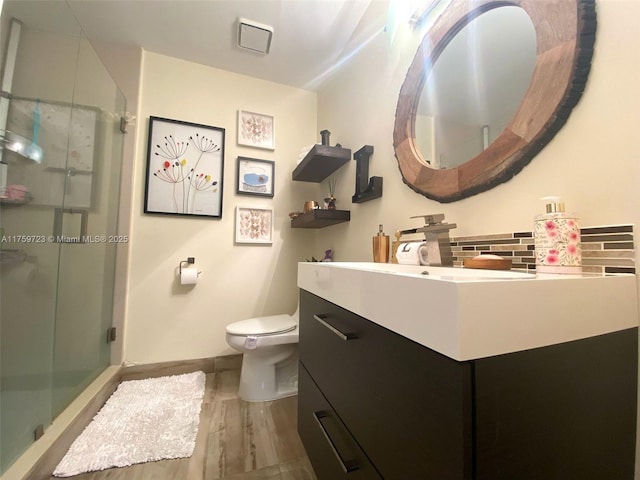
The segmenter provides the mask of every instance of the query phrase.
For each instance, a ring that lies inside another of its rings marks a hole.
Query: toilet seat
[[[226,328],[227,334],[242,336],[261,336],[274,335],[291,331],[297,327],[297,323],[291,315],[275,315],[266,317],[258,317],[240,321],[229,324]]]

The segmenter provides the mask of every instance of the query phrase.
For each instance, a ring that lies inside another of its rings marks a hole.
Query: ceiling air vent
[[[269,53],[273,31],[273,27],[242,18],[239,19],[238,40],[238,46],[241,48],[264,54],[268,54]]]

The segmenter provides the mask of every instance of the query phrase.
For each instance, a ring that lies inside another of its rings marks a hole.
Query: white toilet
[[[298,370],[299,310],[292,315],[285,314],[253,318],[232,323],[226,327],[226,339],[228,344],[235,349],[243,353],[243,358],[238,396],[242,399],[251,402],[269,401],[297,394]]]

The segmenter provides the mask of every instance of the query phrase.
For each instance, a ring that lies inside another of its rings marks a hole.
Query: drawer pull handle
[[[328,315],[317,314],[312,317],[332,332],[343,340],[347,341],[356,338],[356,334],[349,332],[343,332],[339,330],[339,329],[332,325],[327,321]]]
[[[353,471],[358,470],[359,466],[357,460],[354,459],[350,460],[344,460],[338,451],[328,432],[327,431],[322,422],[322,419],[331,416],[328,411],[318,411],[312,413],[319,426],[325,438],[329,444],[335,456],[339,462],[345,474],[349,473]]]

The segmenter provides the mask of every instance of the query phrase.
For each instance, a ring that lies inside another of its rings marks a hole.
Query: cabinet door
[[[302,365],[299,369],[299,383],[298,430],[315,472],[318,480],[337,480],[341,479],[358,480],[382,480],[344,425],[340,420]]]
[[[477,360],[475,370],[476,378],[477,480],[604,480],[633,480],[635,460],[638,345],[638,331],[633,329],[532,350]]]
[[[469,364],[454,361],[305,291],[301,291],[300,332],[299,354],[301,363],[305,366],[322,392],[385,480],[429,479],[458,480],[471,478],[471,368]]]

